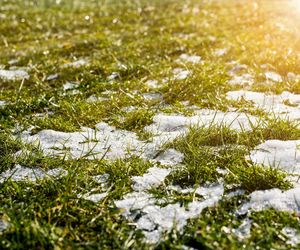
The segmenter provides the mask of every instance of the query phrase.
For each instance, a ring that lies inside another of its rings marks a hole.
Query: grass
[[[28,167],[36,167],[47,170],[59,167],[67,170],[68,174],[59,180],[49,178],[35,182],[14,182],[8,179],[0,185],[0,221],[8,222],[9,227],[0,233],[0,249],[181,249],[186,246],[202,249],[291,249],[281,231],[283,227],[290,226],[300,232],[298,215],[270,210],[252,213],[249,218],[253,221],[250,238],[241,241],[232,232],[228,233],[224,228],[238,228],[242,219],[234,213],[252,191],[274,188],[289,189],[292,185],[284,172],[252,163],[246,157],[255,146],[268,139],[295,140],[300,138],[299,122],[270,117],[246,101],[230,101],[225,98],[227,90],[241,90],[242,86],[231,86],[227,82],[231,77],[229,73],[233,61],[247,65],[245,72],[250,72],[255,80],[253,85],[244,87],[248,90],[278,94],[285,90],[300,94],[300,81],[287,79],[289,71],[300,75],[299,56],[299,11],[290,2],[282,0],[272,1],[264,0],[252,1],[164,0],[160,1],[132,0],[123,1],[111,0],[60,1],[0,0],[0,69],[8,69],[12,67],[25,67],[30,76],[28,80],[6,81],[0,77],[0,101],[7,101],[6,106],[0,106],[0,173],[12,168],[17,164]],[[20,132],[31,129],[33,134],[45,129],[69,132],[80,131],[82,127],[94,128],[97,123],[105,122],[119,129],[135,132],[140,140],[151,141],[153,134],[144,131],[144,127],[152,124],[154,116],[159,112],[193,115],[195,108],[206,108],[227,111],[235,110],[257,116],[262,122],[250,131],[234,131],[228,126],[191,127],[187,134],[164,146],[163,149],[173,148],[185,154],[183,167],[174,169],[161,186],[149,190],[153,195],[166,200],[166,204],[179,202],[183,204],[202,198],[189,193],[185,195],[167,190],[168,185],[178,185],[182,187],[196,187],[223,179],[226,193],[241,188],[245,190],[246,194],[228,200],[224,198],[214,207],[205,209],[199,217],[189,220],[182,233],[174,230],[166,234],[158,244],[152,245],[145,242],[142,232],[136,229],[134,223],[126,219],[113,203],[132,191],[132,177],[143,175],[154,164],[150,161],[135,157],[114,161],[58,158],[46,156],[35,146],[22,143],[18,138]],[[97,204],[80,198],[78,194],[106,192],[105,188],[95,182],[92,176],[108,173],[109,195]],[[274,83],[265,81],[265,69],[281,74],[284,82]],[[177,60],[181,54],[199,55],[203,60],[198,64]],[[183,80],[174,79],[172,71],[177,68],[189,71],[189,76]],[[164,100],[150,100],[143,97],[147,93],[160,93]],[[86,60],[87,64],[77,68],[63,65],[82,59]],[[64,90],[63,86],[67,82],[77,83],[76,90]],[[147,80],[158,80],[158,89],[147,85]],[[228,51],[222,56],[216,56],[215,51],[224,48]],[[15,155],[21,148],[29,153],[19,157]],[[57,78],[48,81],[47,76],[57,74]],[[116,72],[116,77],[111,79],[112,72]],[[225,176],[219,169],[229,172]]]

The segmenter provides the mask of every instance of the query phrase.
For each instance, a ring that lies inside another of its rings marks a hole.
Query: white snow
[[[300,188],[294,188],[286,191],[282,191],[279,189],[274,188],[269,190],[261,191],[256,191],[250,194],[250,201],[244,204],[238,209],[237,214],[246,214],[252,211],[259,211],[271,208],[281,211],[293,212],[300,213]]]
[[[287,239],[286,243],[290,245],[295,246],[300,244],[300,236],[299,232],[295,229],[290,227],[284,227],[281,232]]]
[[[183,80],[187,78],[190,75],[190,71],[189,70],[185,70],[181,68],[176,68],[172,71],[173,75],[173,79],[176,80]]]
[[[176,137],[183,134],[187,132],[187,128],[194,125],[201,126],[208,126],[213,124],[220,125],[228,125],[232,129],[240,130],[242,129],[247,130],[251,130],[251,124],[257,125],[258,121],[254,116],[248,115],[244,113],[234,112],[229,112],[225,113],[220,111],[208,110],[203,110],[196,111],[194,116],[187,116],[179,115],[165,114],[161,113],[154,116],[153,121],[154,123],[146,127],[145,130],[152,133],[156,135],[168,135],[171,137]]]
[[[222,124],[230,126],[230,128],[239,130],[243,129],[247,130],[251,130],[251,124],[256,124],[257,120],[255,117],[241,113],[230,112],[226,113],[210,110],[198,110],[195,116],[188,117],[180,115],[162,114],[156,115],[153,119],[153,124],[144,128],[145,131],[153,134],[152,141],[146,142],[138,140],[136,133],[118,129],[103,122],[95,125],[96,129],[84,128],[79,132],[62,132],[51,130],[43,130],[34,135],[24,132],[20,135],[24,143],[36,143],[46,155],[59,156],[65,156],[68,158],[76,158],[84,157],[88,159],[92,159],[101,158],[113,160],[123,158],[134,155],[137,155],[143,158],[152,159],[157,153],[161,146],[165,143],[170,142],[179,136],[183,135],[188,131],[188,127],[192,125],[208,126],[214,123],[220,125]]]
[[[238,75],[234,75],[228,82],[228,84],[232,85],[236,85],[247,86],[247,85],[252,86],[250,85],[254,84],[254,78],[251,74],[245,73],[246,74]]]
[[[278,95],[269,95],[265,93],[241,90],[237,91],[231,91],[227,92],[227,99],[239,101],[240,100],[244,100],[253,102],[254,106],[262,109],[269,113],[274,114],[282,118],[287,118],[291,120],[295,120],[300,119],[300,94],[295,94],[285,91]]]
[[[88,61],[84,59],[80,59],[78,60],[73,62],[67,63],[66,63],[61,67],[66,68],[71,67],[75,68],[79,68],[87,65],[88,63]]]
[[[167,169],[155,167],[150,167],[152,168],[149,168],[147,173],[142,176],[136,176],[132,177],[133,185],[133,190],[138,191],[142,191],[147,190],[153,187],[157,187],[169,174],[172,171],[169,169]]]
[[[269,72],[265,72],[265,76],[267,80],[270,80],[274,82],[282,82],[283,80],[281,76],[282,75],[280,75],[277,73],[273,71],[267,71]]]
[[[32,168],[24,167],[20,165],[16,165],[13,169],[8,170],[0,174],[0,183],[4,183],[7,179],[11,179],[13,181],[30,181],[34,182],[48,177],[59,178],[64,176],[68,173],[66,171],[60,168],[53,169],[46,171],[43,170],[39,168],[34,167]]]
[[[60,76],[57,74],[52,74],[48,76],[47,76],[46,80],[49,81],[51,81],[56,79]]]
[[[110,175],[106,173],[106,174],[99,175],[93,176],[94,181],[98,183],[99,184],[106,184],[108,182]]]
[[[26,79],[29,79],[30,76],[29,75],[25,70],[21,69],[8,70],[0,69],[0,79],[6,80],[9,81],[14,81]]]
[[[70,158],[76,158],[85,157],[89,159],[102,158],[115,160],[116,159],[125,157],[134,154],[141,154],[142,149],[145,145],[143,142],[139,141],[135,133],[123,130],[119,130],[105,123],[98,123],[95,127],[97,129],[83,128],[81,132],[73,132],[69,133],[50,130],[43,130],[33,136],[23,133],[21,139],[27,143],[35,143],[40,146],[40,147],[46,155],[52,155],[61,156],[65,155]]]
[[[119,77],[119,73],[117,72],[112,72],[107,78],[107,80],[111,82],[117,78]]]
[[[148,80],[145,82],[146,86],[148,86],[150,88],[155,88],[159,87],[159,82],[156,80]]]
[[[219,48],[221,49],[216,49],[214,50],[214,54],[215,56],[219,56],[219,57],[224,55],[227,54],[228,50],[227,48]]]
[[[0,99],[0,108],[5,106],[6,104],[7,106],[7,102],[5,101],[1,101]]]
[[[145,93],[142,95],[145,100],[152,101],[162,101],[163,99],[163,95],[159,93]]]
[[[93,201],[91,202],[97,203],[105,198],[108,194],[106,191],[105,193],[89,194],[84,195],[79,198],[82,198],[86,200]]]
[[[171,166],[176,165],[182,162],[184,158],[184,155],[180,152],[174,149],[167,149],[167,150],[158,155],[159,156],[154,159],[159,162],[163,165]]]
[[[67,82],[63,85],[63,89],[64,91],[71,90],[75,89],[79,87],[79,84],[77,83]]]
[[[280,169],[292,174],[300,174],[300,140],[289,140],[285,141],[279,140],[267,140],[267,141],[259,145],[252,150],[250,154],[250,158],[253,162]]]
[[[239,240],[244,240],[250,237],[251,235],[251,231],[252,221],[248,218],[247,218],[243,220],[241,224],[237,229],[233,229],[232,231],[234,235],[236,235]]]
[[[184,54],[180,55],[178,61],[182,61],[184,62],[196,64],[201,62],[201,57],[197,55],[193,55]]]
[[[224,191],[223,185],[219,184],[214,186],[204,187],[200,188],[200,193],[205,195],[204,200],[195,200],[189,203],[186,208],[178,203],[173,204],[169,204],[163,207],[155,204],[160,202],[153,198],[154,197],[144,191],[131,193],[125,196],[123,200],[117,201],[115,203],[117,207],[123,210],[123,214],[129,219],[136,222],[137,229],[141,229],[149,243],[158,243],[163,233],[169,232],[174,228],[180,232],[186,224],[188,219],[197,217],[201,214],[202,210],[215,205],[223,195]]]

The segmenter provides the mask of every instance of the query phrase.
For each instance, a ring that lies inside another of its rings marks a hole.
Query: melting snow
[[[68,82],[63,85],[63,89],[64,91],[71,90],[75,89],[79,87],[79,84],[78,83],[74,83]]]
[[[179,61],[182,61],[190,63],[194,63],[194,64],[202,62],[201,61],[201,57],[196,55],[194,55],[182,54],[181,56],[180,54]]]
[[[21,69],[7,70],[1,70],[0,68],[0,79],[6,80],[9,81],[14,81],[26,79],[29,79],[30,76],[29,75],[26,71]]]
[[[243,220],[241,225],[236,229],[233,229],[232,232],[237,236],[239,240],[243,240],[249,238],[251,235],[251,229],[252,221],[248,218],[247,218]]]
[[[237,75],[235,75],[228,81],[228,84],[233,85],[239,85],[244,86],[248,85],[251,86],[254,82],[254,77],[250,74],[246,73],[239,76]]]
[[[299,245],[300,243],[300,235],[298,231],[296,229],[288,227],[284,227],[281,232],[287,237],[287,241],[286,243],[291,245],[294,246]]]
[[[144,192],[134,192],[125,196],[123,200],[117,201],[115,203],[117,207],[124,210],[124,215],[129,219],[136,222],[136,228],[142,230],[148,242],[153,243],[158,243],[163,233],[169,232],[174,228],[180,231],[186,224],[188,219],[194,218],[201,214],[202,210],[215,205],[223,195],[224,191],[223,185],[216,185],[206,188],[202,186],[201,191],[205,195],[204,200],[200,201],[195,200],[189,203],[186,208],[178,203],[174,204],[168,204],[167,206],[161,207],[155,204],[160,201],[155,199],[152,195]]]
[[[1,101],[0,99],[0,108],[6,105],[8,103],[5,101]]]
[[[159,87],[159,84],[157,80],[149,80],[144,83],[150,88],[155,88]]]
[[[93,194],[90,195],[88,194],[82,196],[79,198],[82,198],[86,200],[93,201],[91,202],[97,203],[105,198],[108,194],[106,191],[105,193]]]
[[[239,214],[246,214],[252,210],[255,211],[260,211],[266,209],[273,208],[280,211],[294,212],[299,213],[300,211],[300,188],[294,188],[286,191],[282,191],[279,189],[273,189],[262,191],[256,191],[250,194],[250,201],[246,203],[239,208],[237,212]]]
[[[159,186],[164,179],[168,176],[171,171],[170,169],[167,169],[155,167],[150,167],[152,168],[149,168],[147,173],[142,176],[136,176],[132,177],[132,181],[134,182],[132,189],[136,191],[144,191],[150,189],[150,188]]]
[[[163,99],[163,95],[159,93],[146,93],[144,94],[143,95],[144,99],[146,100],[153,101],[162,101]]]
[[[38,180],[39,179],[43,179],[48,177],[59,178],[64,176],[68,173],[66,171],[60,168],[53,169],[46,171],[43,170],[39,168],[31,168],[25,167],[18,165],[17,165],[12,169],[8,170],[0,174],[0,183],[2,183],[8,179],[10,178],[13,181],[31,181],[33,182]]]
[[[220,48],[222,49],[218,49],[214,50],[214,55],[217,56],[222,56],[226,54],[227,54],[228,50],[227,48]]]
[[[88,61],[84,59],[81,59],[73,62],[67,63],[62,66],[64,68],[72,67],[75,68],[79,68],[87,65],[88,63]]]
[[[173,77],[174,80],[183,80],[187,78],[190,75],[190,71],[189,70],[185,70],[180,68],[177,68],[172,71],[172,72],[174,76]]]
[[[264,110],[269,113],[273,113],[283,118],[288,118],[292,120],[300,119],[300,95],[291,93],[286,91],[283,92],[279,95],[268,95],[264,93],[260,92],[256,92],[240,90],[238,91],[233,91],[227,92],[227,99],[239,101],[240,100],[244,100],[253,102],[255,106]],[[286,106],[286,103],[291,104]]]
[[[267,80],[270,80],[274,82],[281,82],[283,81],[281,75],[278,74],[278,73],[271,71],[269,71],[265,73],[265,76]]]
[[[162,153],[157,157],[154,159],[159,162],[163,165],[168,165],[173,166],[171,165],[176,165],[182,162],[184,158],[184,155],[180,152],[174,149],[167,149],[166,151]]]
[[[286,141],[276,140],[267,140],[267,141],[259,145],[253,150],[252,150],[250,154],[250,158],[253,162],[281,169],[289,173],[300,174],[300,140],[290,140]]]

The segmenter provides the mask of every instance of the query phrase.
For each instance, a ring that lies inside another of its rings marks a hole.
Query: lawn
[[[293,0],[73,0],[0,0],[0,249],[235,249],[300,249],[300,244],[300,98],[300,1]]]

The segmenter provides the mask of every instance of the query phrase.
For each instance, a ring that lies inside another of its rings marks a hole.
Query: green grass
[[[292,186],[284,172],[252,163],[246,157],[255,146],[268,139],[295,140],[300,138],[299,123],[270,117],[247,101],[228,101],[225,97],[227,91],[242,89],[228,84],[231,61],[248,65],[248,70],[254,77],[255,83],[247,90],[277,93],[288,91],[300,94],[300,81],[291,81],[286,78],[288,72],[300,74],[299,11],[284,0],[271,1],[265,0],[252,1],[164,0],[128,0],[124,1],[110,0],[61,1],[47,0],[0,0],[0,69],[8,69],[13,66],[26,68],[31,77],[26,81],[6,81],[0,78],[0,101],[6,101],[7,105],[0,107],[0,173],[12,168],[17,164],[28,167],[36,167],[46,170],[61,167],[69,173],[59,181],[51,178],[34,182],[15,182],[8,180],[0,185],[0,221],[8,221],[9,227],[0,233],[0,249],[180,249],[185,246],[203,249],[290,249],[280,231],[285,226],[290,226],[300,232],[298,215],[270,210],[253,213],[249,216],[253,223],[251,238],[240,241],[234,234],[225,232],[223,227],[238,228],[242,219],[234,213],[252,191],[274,188],[287,189]],[[242,187],[247,194],[227,200],[223,198],[214,208],[205,209],[199,217],[189,220],[182,232],[173,231],[163,237],[161,242],[155,245],[145,244],[142,232],[136,229],[133,223],[125,219],[113,203],[132,191],[132,177],[143,175],[154,163],[135,157],[117,161],[53,158],[46,156],[35,145],[26,145],[18,139],[18,132],[32,128],[32,134],[47,129],[69,132],[80,131],[82,126],[93,128],[98,122],[105,122],[120,129],[135,132],[141,140],[150,141],[153,135],[144,131],[144,127],[151,124],[155,115],[160,112],[193,115],[194,107],[214,109],[224,111],[235,110],[258,116],[262,122],[251,131],[234,131],[227,126],[191,127],[187,134],[164,146],[163,149],[174,148],[184,154],[184,167],[174,169],[161,186],[150,190],[153,195],[166,200],[166,204],[178,202],[185,204],[196,198],[191,194],[170,193],[166,186],[196,187],[223,179],[226,193]],[[97,193],[106,191],[91,176],[109,173],[109,195],[97,204],[80,198],[77,194]],[[283,75],[283,83],[265,82],[263,64],[269,64],[269,69]],[[202,62],[198,64],[179,62],[178,57],[183,53],[201,56]],[[174,80],[172,70],[178,67],[191,72],[185,80]],[[62,66],[79,59],[88,60],[88,65],[77,68]],[[142,94],[155,92],[162,94],[163,100],[146,100]],[[62,86],[67,82],[78,82],[77,93],[72,90],[64,91]],[[147,80],[157,80],[160,84],[157,89],[146,86]],[[216,56],[214,50],[226,48],[228,52],[222,56]],[[19,157],[14,156],[21,148],[29,153]],[[55,80],[46,80],[50,74],[59,74]],[[117,71],[117,77],[111,81],[108,76]],[[92,96],[99,98],[94,102],[86,101]],[[228,171],[227,175],[220,174],[220,169]],[[10,60],[18,59],[11,66]]]

